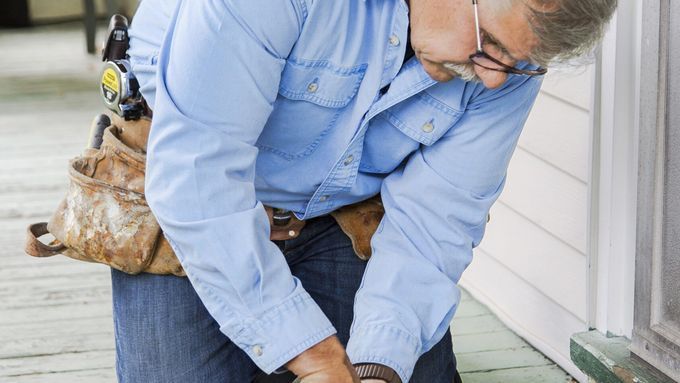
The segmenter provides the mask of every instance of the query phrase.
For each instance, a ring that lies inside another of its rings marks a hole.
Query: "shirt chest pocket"
[[[390,108],[381,113],[371,120],[366,134],[360,171],[379,173],[388,173],[393,171],[412,153],[422,145],[430,146],[436,143],[445,133],[451,129],[462,116],[462,112],[452,108],[431,96],[425,91]]]
[[[337,67],[326,61],[300,63],[289,61],[286,65],[282,74],[278,95],[272,112],[263,131],[256,144],[262,150],[270,151],[289,159],[293,159],[310,155],[318,146],[331,129],[333,129],[338,119],[351,103],[356,95],[366,70],[366,65],[359,65],[352,67]]]

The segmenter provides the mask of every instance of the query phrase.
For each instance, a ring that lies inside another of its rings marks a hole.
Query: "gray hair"
[[[551,63],[565,62],[588,53],[596,46],[603,35],[606,26],[617,6],[617,0],[521,0],[527,3],[529,10],[529,18],[534,34],[538,37],[539,43],[530,56],[533,62],[546,66]]]
[[[538,39],[538,44],[530,56],[532,62],[545,66],[556,63],[563,63],[591,52],[602,37],[606,26],[617,6],[617,0],[487,0],[494,3],[498,10],[512,10],[511,5],[522,2],[528,8],[528,19],[534,33]]]

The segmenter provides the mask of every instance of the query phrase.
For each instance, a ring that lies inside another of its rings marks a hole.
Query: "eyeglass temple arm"
[[[474,11],[475,22],[476,32],[477,44],[477,48],[478,52],[481,52],[482,50],[481,34],[480,29],[479,23],[478,8],[478,0],[472,0],[473,7]]]

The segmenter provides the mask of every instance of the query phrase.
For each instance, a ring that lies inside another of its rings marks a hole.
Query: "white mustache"
[[[481,82],[480,78],[479,78],[475,72],[472,64],[459,64],[448,62],[441,64],[444,68],[458,77],[465,81]]]

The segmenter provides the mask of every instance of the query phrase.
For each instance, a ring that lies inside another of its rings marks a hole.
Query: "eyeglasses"
[[[535,76],[547,74],[547,69],[542,67],[532,70],[527,70],[521,69],[507,65],[483,51],[481,33],[479,22],[478,9],[478,0],[472,0],[474,11],[475,22],[477,41],[477,52],[469,56],[470,61],[474,64],[483,68],[490,70],[507,73],[530,76]]]

